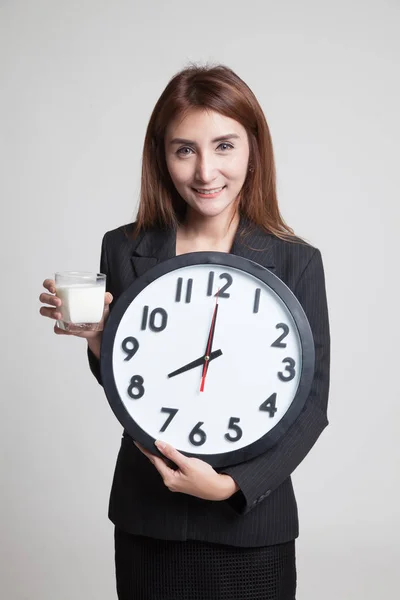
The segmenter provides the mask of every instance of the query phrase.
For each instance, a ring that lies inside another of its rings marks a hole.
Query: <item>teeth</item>
[[[224,186],[221,186],[223,187],[212,189],[214,190],[204,190],[194,188],[200,193],[205,194],[212,194],[218,192],[222,190]]]

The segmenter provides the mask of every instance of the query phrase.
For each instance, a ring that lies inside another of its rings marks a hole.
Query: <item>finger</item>
[[[54,332],[58,335],[74,335],[71,332],[64,330],[58,327],[56,323],[54,326]]]
[[[56,291],[55,285],[55,281],[51,279],[45,279],[43,283],[43,287],[44,287],[50,291],[51,293],[55,293]]]
[[[151,455],[151,461],[160,474],[163,479],[164,483],[169,487],[173,477],[176,482],[177,472],[172,469],[167,465],[163,459],[154,455]]]
[[[146,455],[149,459],[151,462],[154,455],[153,455],[148,451],[140,444],[138,442],[134,441],[134,445],[145,455]]]
[[[140,444],[134,440],[134,443],[138,448],[154,465],[161,474],[169,474],[172,470],[167,466],[162,458],[158,457],[147,450]]]
[[[160,452],[174,463],[183,471],[187,469],[190,463],[190,459],[181,453],[171,445],[161,441],[160,439],[155,442],[156,447],[158,448]]]
[[[44,307],[40,307],[39,311],[41,315],[49,318],[56,319],[62,319],[62,313],[56,308]]]
[[[113,297],[111,293],[110,292],[106,292],[105,297],[105,305],[108,305],[112,303],[113,299]]]
[[[45,293],[41,293],[39,297],[39,299],[42,303],[46,303],[55,306],[61,306],[62,302],[61,299],[56,296],[49,294]]]
[[[173,492],[179,491],[179,472],[171,468],[165,463],[163,459],[154,455],[143,448],[139,443],[134,441],[134,443],[138,448],[150,461],[155,467],[159,473],[162,478],[164,483],[169,490]]]

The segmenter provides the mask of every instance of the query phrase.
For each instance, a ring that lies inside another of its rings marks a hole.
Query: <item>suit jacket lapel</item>
[[[167,230],[157,229],[153,229],[143,233],[141,239],[135,249],[131,259],[133,267],[137,277],[142,275],[153,266],[176,255],[176,232],[173,228]]]
[[[244,217],[241,217],[239,225],[232,246],[231,253],[251,260],[271,270],[275,269],[276,265],[275,246],[275,237],[265,232],[260,228],[254,225]]]
[[[234,238],[231,253],[251,260],[269,269],[275,269],[275,237],[266,233],[243,217],[241,217],[237,231]],[[163,261],[176,256],[176,230],[172,228],[167,230],[157,229],[153,229],[143,233],[141,238],[136,247],[131,258],[132,263],[136,276],[139,277],[152,267]]]

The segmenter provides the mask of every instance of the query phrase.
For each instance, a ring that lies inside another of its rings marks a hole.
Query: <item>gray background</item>
[[[399,557],[399,450],[398,253],[399,201],[398,182],[400,15],[398,0],[279,1],[118,1],[9,0],[0,3],[1,117],[1,277],[2,281],[1,440],[1,551],[0,596],[9,600],[107,600],[115,598],[112,527],[107,518],[108,497],[121,431],[101,390],[87,367],[84,340],[54,336],[51,322],[38,315],[42,280],[58,270],[97,270],[102,233],[132,219],[137,202],[143,138],[151,110],[170,77],[190,61],[222,62],[236,70],[258,96],[270,126],[276,154],[279,198],[283,215],[297,232],[323,251],[332,331],[332,379],[328,428],[294,476],[301,519],[301,534],[298,542],[299,600],[361,600],[396,597]]]

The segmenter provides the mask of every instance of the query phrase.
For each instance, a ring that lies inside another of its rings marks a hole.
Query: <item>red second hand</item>
[[[218,303],[218,299],[219,289],[216,295],[216,304],[214,310],[210,331],[208,341],[206,353],[206,357],[209,357],[210,353],[213,334],[214,329]],[[206,358],[203,368],[201,384],[200,388],[200,392],[203,392],[204,390],[205,381],[208,370],[209,360]]]

